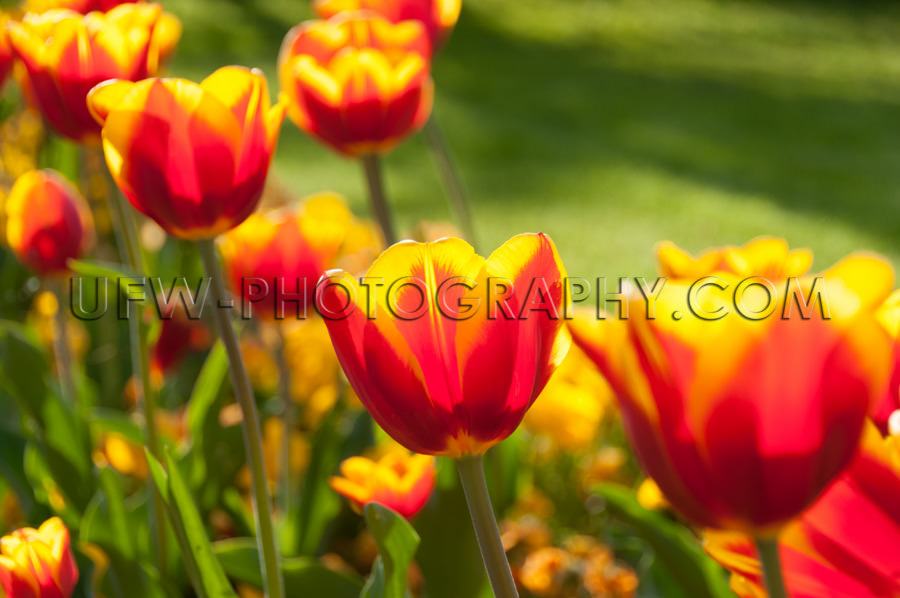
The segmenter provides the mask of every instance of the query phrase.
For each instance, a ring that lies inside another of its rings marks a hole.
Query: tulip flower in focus
[[[109,79],[139,80],[156,74],[161,60],[171,52],[180,35],[180,23],[157,4],[129,4],[116,7],[108,13],[93,12],[85,16],[69,10],[52,10],[39,14],[27,14],[20,23],[10,23],[8,30],[10,44],[16,56],[24,64],[28,77],[28,96],[34,100],[47,121],[59,134],[80,142],[93,142],[99,140],[100,127],[91,115],[86,104],[86,96],[94,86]]]
[[[331,477],[329,483],[334,490],[348,499],[355,510],[361,513],[366,503],[375,502],[390,508],[408,519],[412,518],[425,506],[434,488],[436,477],[434,456],[409,454],[405,451],[391,451],[376,461],[363,457],[352,457],[343,461],[340,466],[341,475]]]
[[[298,210],[286,209],[251,216],[242,224],[222,237],[220,246],[232,288],[252,310],[266,319],[306,316],[307,312],[313,312],[316,283],[324,271],[333,267],[346,239],[352,232],[355,224],[352,214],[341,197],[335,194],[326,193],[308,198]]]
[[[648,305],[637,292],[630,297],[628,319],[589,320],[581,317],[570,326],[575,342],[595,361],[619,397],[625,426],[640,462],[678,512],[699,525],[745,532],[765,537],[804,511],[853,459],[868,411],[884,394],[892,365],[891,339],[873,315],[894,285],[891,266],[877,256],[855,255],[843,260],[817,278],[806,276],[795,280],[799,293],[785,298],[786,276],[806,272],[811,257],[805,252],[789,252],[785,243],[766,239],[759,245],[708,253],[710,264],[678,271],[661,255],[662,271],[671,276],[654,303],[655,317],[647,317]],[[762,276],[771,281],[778,301],[771,301],[761,281],[734,300],[734,293],[748,276]],[[728,289],[708,286],[688,300],[696,276],[715,275]],[[814,288],[826,289],[816,307]]]
[[[199,84],[181,79],[149,79],[136,83],[120,80],[107,82],[90,91],[88,102],[92,115],[103,125],[102,134],[107,163],[117,184],[135,208],[155,221],[172,236],[194,240],[211,238],[240,224],[255,210],[261,194],[283,117],[283,107],[279,104],[271,107],[266,80],[260,71],[231,66],[219,69]]]
[[[900,444],[897,437],[882,438],[873,426],[869,426],[864,437],[863,448],[853,464],[800,519],[788,526],[780,537],[779,545],[788,590],[792,598],[881,598],[900,595],[900,503]],[[740,534],[728,532],[707,532],[705,536],[705,548],[710,555],[732,572],[731,587],[740,598],[756,598],[764,595],[761,585],[760,570],[752,540]]]
[[[384,281],[384,285],[370,287],[371,295],[345,272],[333,271],[320,283],[317,299],[342,366],[361,401],[377,421],[396,441],[415,452],[456,457],[480,454],[512,433],[565,355],[570,345],[560,318],[565,272],[551,239],[543,234],[523,234],[510,239],[487,259],[477,255],[470,245],[454,237],[431,243],[402,242],[389,247],[366,272],[366,279]],[[502,308],[488,307],[486,297],[489,280],[503,277],[512,284]],[[472,288],[453,283],[469,280]]]
[[[288,115],[299,128],[343,154],[352,157],[388,152],[405,137],[421,128],[429,116],[433,98],[433,84],[429,72],[430,43],[423,27],[416,20],[393,24],[379,16],[367,13],[343,13],[326,21],[308,21],[297,26],[286,35],[279,57],[278,66],[282,90],[288,104]]]
[[[18,529],[0,539],[0,590],[9,598],[70,598],[78,578],[78,570],[71,550],[69,532],[58,517],[54,517],[44,522],[38,529],[28,528]]]
[[[321,18],[327,19],[341,12],[363,10],[376,13],[394,23],[410,20],[419,21],[425,28],[435,50],[441,46],[447,39],[458,21],[461,9],[461,0],[314,0],[314,8]]]
[[[29,268],[42,275],[53,275],[67,272],[67,260],[81,258],[91,245],[93,237],[92,219],[87,204],[75,188],[59,174],[50,170],[36,170],[26,173],[17,179],[6,201],[6,212],[7,242],[20,261]]]

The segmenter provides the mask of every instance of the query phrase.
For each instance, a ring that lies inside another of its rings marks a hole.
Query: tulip
[[[68,260],[81,258],[90,247],[93,236],[92,219],[86,202],[74,187],[59,174],[50,170],[38,170],[28,172],[17,179],[6,201],[7,240],[11,248],[21,262],[39,274],[47,276],[66,273]]]
[[[156,74],[161,59],[170,53],[180,34],[180,24],[156,4],[123,4],[106,13],[95,12],[83,16],[70,10],[52,10],[39,14],[29,14],[19,23],[11,23],[8,27],[9,39],[14,52],[27,71],[29,93],[48,122],[59,134],[80,142],[96,142],[99,138],[100,128],[88,110],[85,99],[91,88],[108,79],[138,80]]]
[[[78,578],[78,570],[71,550],[69,532],[58,517],[53,517],[42,524],[39,529],[27,528],[19,529],[0,539],[0,586],[5,596],[12,598],[70,598]]]
[[[324,271],[333,266],[347,238],[357,225],[342,198],[334,194],[322,194],[308,199],[299,210],[285,209],[265,214],[255,214],[242,224],[222,237],[220,245],[224,259],[226,272],[235,291],[239,291],[245,305],[255,307],[265,319],[285,318],[285,302],[291,301],[299,302],[294,311],[301,317],[306,317],[307,309],[314,306],[315,285]]]
[[[566,354],[570,342],[560,319],[566,274],[552,241],[543,234],[524,234],[512,238],[485,260],[461,239],[449,238],[430,243],[401,242],[387,249],[370,268],[361,284],[344,272],[332,270],[319,284],[316,303],[326,322],[341,365],[357,395],[381,427],[399,443],[418,453],[455,457],[488,573],[497,596],[516,596],[516,590],[501,544],[485,482],[481,454],[516,430],[526,412]]]
[[[102,126],[102,137],[108,165],[114,179],[132,205],[174,236],[194,240],[211,238],[240,224],[254,211],[261,195],[283,116],[282,105],[270,106],[266,80],[260,71],[236,67],[223,67],[198,84],[182,79],[149,79],[135,83],[121,80],[105,82],[90,91],[88,102],[91,112]]]
[[[351,157],[388,152],[404,138],[421,127],[430,113],[433,95],[433,84],[429,74],[429,43],[423,27],[415,21],[405,21],[395,25],[378,16],[358,13],[345,13],[325,21],[308,21],[292,29],[285,38],[278,61],[282,90],[288,104],[288,115],[299,128],[341,153]]]
[[[161,314],[161,323],[159,333],[151,351],[149,362],[152,377],[158,385],[162,383],[163,375],[173,371],[184,361],[191,352],[197,352],[205,350],[210,347],[211,341],[207,326],[202,320],[192,318],[182,302],[170,303]]]
[[[893,283],[893,270],[884,260],[867,254],[848,257],[817,278],[805,277],[795,280],[797,294],[788,294],[788,281],[777,276],[806,270],[809,261],[778,250],[779,259],[737,259],[773,255],[774,241],[763,251],[721,251],[710,263],[719,285],[700,292],[690,279],[671,278],[650,306],[641,296],[630,296],[628,320],[576,321],[570,326],[575,342],[595,360],[619,397],[625,426],[640,461],[675,509],[694,523],[707,527],[742,531],[756,537],[767,556],[773,598],[778,595],[771,539],[788,522],[802,513],[853,460],[867,413],[885,391],[891,367],[891,339],[875,317],[875,309],[884,301]],[[745,279],[756,282],[730,298],[722,291],[739,292]],[[815,288],[824,289],[815,308]],[[773,279],[747,278],[761,272]]]
[[[343,461],[340,466],[340,476],[332,476],[329,480],[330,486],[337,492],[348,499],[355,510],[359,513],[368,502],[376,502],[393,510],[408,519],[412,519],[426,504],[434,488],[436,477],[434,457],[426,455],[413,455],[404,451],[388,452],[378,460],[361,457],[352,457]]]
[[[420,21],[426,30],[432,46],[436,49],[446,41],[458,21],[461,9],[461,0],[314,0],[314,8],[321,18],[327,19],[339,13],[349,11],[364,10],[376,13],[394,23],[410,20]]]
[[[896,499],[900,492],[900,445],[897,438],[883,438],[871,424],[865,434],[861,452],[853,463],[806,513],[781,534],[779,546],[784,565],[786,583],[792,598],[877,598],[900,595],[900,553],[896,550],[900,540],[900,506]],[[731,587],[740,598],[755,598],[762,595],[760,567],[751,537],[731,532],[706,532],[704,546],[710,555],[732,572]]]

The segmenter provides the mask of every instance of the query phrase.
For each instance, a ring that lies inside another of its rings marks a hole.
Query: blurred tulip
[[[342,366],[359,398],[376,420],[397,441],[415,452],[456,457],[479,455],[512,433],[568,350],[569,340],[558,314],[562,302],[565,272],[552,241],[543,234],[522,234],[509,240],[485,260],[461,239],[450,238],[431,243],[401,242],[387,249],[367,271],[366,280],[383,282],[382,286],[362,286],[344,272],[334,271],[320,283],[317,299]],[[509,285],[501,300],[480,295],[495,289],[499,277]]]
[[[369,502],[379,503],[395,511],[408,519],[412,518],[425,506],[434,488],[436,476],[434,457],[426,455],[412,455],[404,451],[393,451],[375,461],[364,457],[351,457],[342,462],[340,468],[341,475],[331,477],[328,482],[334,490],[348,499],[357,512],[362,512],[362,508]]]
[[[606,414],[614,405],[614,397],[609,386],[597,371],[593,364],[580,349],[572,348],[525,416],[523,426],[534,434],[550,439],[555,447],[568,451],[582,451],[593,445],[597,439],[598,430]]]
[[[212,238],[240,224],[254,211],[260,198],[283,117],[283,107],[279,104],[271,107],[266,80],[260,71],[231,66],[218,69],[200,84],[181,79],[150,79],[134,83],[126,81],[109,81],[91,90],[87,100],[92,113],[103,126],[102,137],[108,166],[119,187],[137,210],[154,220],[172,236],[194,240]]]
[[[426,30],[432,46],[436,50],[446,41],[458,21],[461,9],[461,0],[314,0],[314,8],[319,16],[326,19],[334,16],[341,12],[362,10],[374,12],[394,23],[410,20],[420,21]]]
[[[264,421],[262,430],[263,436],[263,450],[266,466],[266,473],[269,486],[274,489],[285,471],[284,435],[285,427],[282,420],[277,417],[270,417]],[[293,476],[300,476],[307,466],[310,458],[310,448],[308,440],[296,430],[292,430],[289,439],[287,458],[288,472]],[[248,490],[251,486],[251,477],[249,469],[246,465],[237,474],[237,484],[241,489]]]
[[[198,352],[207,349],[213,342],[207,325],[203,320],[191,318],[182,301],[174,301],[161,311],[161,324],[159,334],[151,350],[150,359],[151,374],[156,384],[161,384],[163,375],[176,369],[191,352]]]
[[[265,319],[292,317],[304,318],[314,308],[315,286],[322,273],[334,266],[339,253],[354,224],[352,214],[341,197],[335,194],[327,193],[309,197],[298,210],[285,209],[251,216],[242,224],[221,238],[220,246],[228,276],[233,290],[240,295],[242,302]]]
[[[776,280],[802,276],[808,273],[813,261],[813,254],[807,249],[790,250],[788,244],[782,239],[762,237],[750,242],[742,247],[728,246],[706,250],[696,257],[691,255],[671,242],[663,242],[658,245],[657,252],[660,274],[668,279],[685,280],[694,280],[718,272],[724,272],[743,277],[758,276]]]
[[[40,275],[53,275],[67,272],[67,260],[81,258],[90,246],[93,238],[92,219],[86,203],[76,189],[59,174],[51,170],[35,170],[18,177],[6,201],[7,242],[20,261]]]
[[[779,546],[788,590],[791,598],[882,598],[900,595],[900,504],[900,445],[897,438],[882,438],[873,426],[869,426],[864,437],[863,448],[853,464],[800,519],[786,528],[780,537]],[[704,546],[710,555],[732,572],[731,587],[741,598],[756,598],[765,596],[761,586],[760,569],[752,539],[737,533],[723,532],[706,532]]]
[[[887,391],[882,399],[877,404],[871,413],[871,417],[879,429],[884,433],[888,431],[888,420],[891,414],[900,408],[900,289],[892,293],[877,310],[876,315],[879,321],[888,332],[894,340],[894,366],[890,382]]]
[[[139,80],[156,74],[161,59],[171,52],[180,34],[180,25],[174,17],[163,12],[159,4],[132,4],[128,3],[115,8],[107,13],[94,12],[84,16],[70,10],[52,10],[39,14],[27,14],[20,23],[9,23],[8,32],[11,48],[27,69],[29,97],[34,100],[48,122],[60,134],[81,143],[99,141],[100,128],[88,110],[85,98],[94,86],[109,79]]]
[[[136,442],[120,434],[112,432],[104,435],[94,455],[94,462],[99,466],[108,465],[123,475],[130,476],[143,480],[147,478],[148,468],[143,445]]]
[[[299,128],[343,154],[351,157],[388,152],[407,135],[420,129],[429,116],[433,98],[433,84],[429,74],[430,44],[423,28],[416,20],[393,24],[379,16],[363,13],[343,13],[326,21],[308,21],[297,26],[287,34],[280,51],[278,66],[283,94],[288,104],[288,115]]]
[[[806,272],[811,257],[802,252],[789,253],[784,243],[768,239],[758,248],[708,253],[711,265],[676,271],[661,250],[662,271],[672,276],[654,302],[652,311],[640,293],[630,295],[628,320],[576,321],[570,326],[575,342],[593,358],[618,395],[626,429],[641,463],[677,511],[697,524],[767,536],[804,511],[853,459],[868,409],[884,394],[891,365],[891,340],[873,314],[893,287],[893,270],[883,259],[865,255],[850,256],[820,276],[821,310],[813,308],[815,277],[804,277],[795,282],[802,295],[787,295],[784,276]],[[770,276],[777,300],[765,291],[732,297],[741,280],[751,276]],[[693,277],[710,272],[729,288],[693,292]],[[796,304],[812,297],[806,311]]]
[[[19,529],[0,539],[0,588],[8,598],[70,598],[78,578],[78,571],[70,546],[69,532],[58,517],[53,517],[42,524],[39,529],[27,528]]]
[[[42,13],[54,9],[68,9],[83,14],[87,14],[93,11],[107,12],[120,5],[138,2],[142,0],[26,0],[24,7],[26,12],[37,13]]]

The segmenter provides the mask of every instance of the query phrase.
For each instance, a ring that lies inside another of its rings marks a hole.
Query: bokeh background
[[[900,266],[900,217],[900,90],[900,6],[887,2],[746,2],[703,0],[476,0],[465,2],[458,26],[433,66],[437,85],[436,114],[453,147],[472,197],[480,244],[488,250],[519,231],[544,230],[555,239],[572,276],[652,275],[654,243],[667,238],[690,250],[724,244],[741,244],[758,235],[777,235],[814,250],[819,269],[854,250],[868,249],[884,253]],[[312,15],[308,3],[301,0],[176,0],[165,6],[183,20],[185,32],[171,71],[198,79],[225,62],[261,67],[277,89],[275,62],[282,37],[291,26]],[[275,163],[276,179],[300,195],[329,188],[344,192],[359,212],[367,209],[359,165],[329,153],[288,124],[284,128]],[[450,217],[423,141],[415,136],[386,159],[388,188],[401,225]]]

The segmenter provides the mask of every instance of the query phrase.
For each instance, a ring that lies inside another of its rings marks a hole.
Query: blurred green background
[[[816,267],[823,268],[850,251],[866,249],[882,252],[900,266],[900,37],[900,4],[855,2],[775,2],[608,0],[469,0],[464,6],[458,27],[433,66],[437,86],[436,113],[454,149],[471,194],[482,251],[488,251],[517,232],[543,230],[555,239],[571,274],[589,277],[652,274],[654,243],[667,238],[693,251],[715,244],[742,244],[757,235],[777,235],[816,251]],[[176,0],[165,4],[184,21],[184,33],[172,73],[199,79],[227,62],[261,67],[277,90],[275,62],[282,37],[293,24],[312,16],[306,0]],[[275,163],[276,176],[297,195],[330,189],[345,193],[359,212],[367,211],[361,168],[314,143],[286,121]],[[408,229],[417,220],[450,218],[422,138],[414,137],[387,158],[387,185],[401,226]]]

